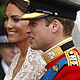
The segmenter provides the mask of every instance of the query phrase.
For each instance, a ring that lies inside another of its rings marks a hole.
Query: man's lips
[[[31,44],[34,39],[33,37],[30,37],[30,42]]]

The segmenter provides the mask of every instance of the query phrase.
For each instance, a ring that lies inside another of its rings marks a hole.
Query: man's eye
[[[15,18],[12,20],[16,21],[20,21],[22,19]]]
[[[37,24],[33,22],[32,22],[29,24],[35,26]]]

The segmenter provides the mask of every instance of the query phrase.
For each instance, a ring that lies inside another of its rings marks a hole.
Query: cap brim
[[[49,14],[42,13],[34,12],[35,13],[24,14],[21,19],[22,20],[32,20],[41,18],[49,15]]]

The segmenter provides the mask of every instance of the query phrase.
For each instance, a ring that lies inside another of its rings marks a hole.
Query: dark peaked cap
[[[51,15],[54,16],[65,18],[73,20],[77,19],[76,18],[76,13],[79,9],[80,11],[80,5],[72,2],[68,0],[30,0],[29,11],[30,12],[22,16],[22,20],[29,20],[36,19]]]

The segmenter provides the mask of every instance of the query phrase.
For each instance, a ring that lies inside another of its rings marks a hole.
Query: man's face
[[[50,49],[50,47],[52,44],[51,45],[52,41],[52,27],[50,26],[47,27],[46,24],[46,20],[43,18],[35,20],[31,20],[29,25],[27,29],[27,32],[30,36],[30,40],[31,48],[36,49],[37,50],[38,49],[42,49],[40,50],[46,51],[49,47]]]
[[[13,59],[16,54],[20,53],[20,51],[19,47],[15,44],[2,44],[4,45],[0,46],[0,54],[2,57],[2,58],[8,66],[9,66]]]

